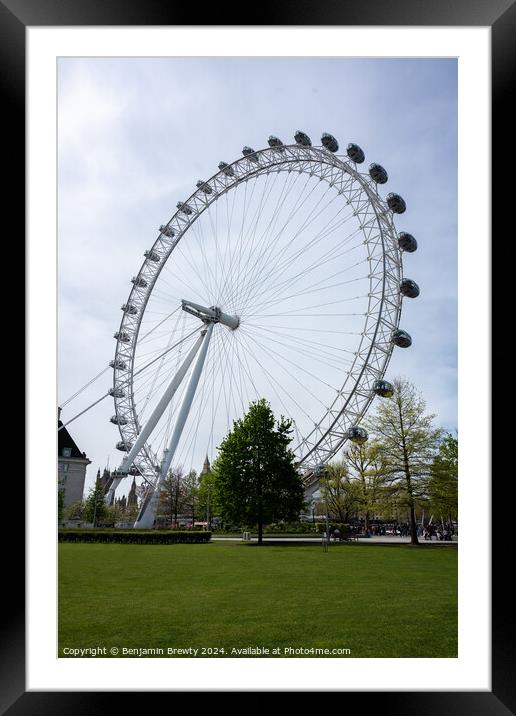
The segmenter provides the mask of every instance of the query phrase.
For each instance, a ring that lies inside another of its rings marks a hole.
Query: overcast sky
[[[394,351],[388,374],[406,377],[419,387],[437,423],[452,431],[457,425],[457,68],[456,60],[244,59],[61,59],[58,66],[58,117],[59,403],[63,402],[107,365],[116,350],[113,335],[120,323],[120,307],[130,293],[130,279],[141,266],[143,251],[153,245],[157,227],[174,213],[176,203],[191,194],[198,179],[211,177],[221,160],[232,161],[240,156],[242,147],[264,148],[271,133],[290,144],[297,129],[304,130],[317,145],[323,131],[336,135],[343,150],[349,141],[357,142],[366,152],[366,165],[375,160],[386,168],[390,177],[384,193],[395,190],[405,198],[408,211],[395,219],[396,227],[416,235],[419,251],[404,258],[404,274],[418,282],[422,295],[415,301],[404,301],[401,325],[414,338],[411,349]],[[86,489],[91,485],[98,468],[117,466],[122,455],[114,446],[120,436],[109,420],[114,408],[109,397],[70,426],[70,433],[92,461],[88,471]],[[108,389],[112,375],[108,371],[75,401],[65,407],[62,417],[65,422]]]

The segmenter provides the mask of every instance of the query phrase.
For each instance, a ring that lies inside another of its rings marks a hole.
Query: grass
[[[186,545],[59,544],[59,656],[65,656],[63,648],[106,647],[108,654],[111,647],[125,648],[164,649],[148,656],[167,656],[167,648],[197,648],[202,657],[202,647],[225,649],[215,656],[237,656],[230,650],[259,646],[271,649],[268,656],[285,656],[284,648],[348,648],[350,657],[457,657],[457,550],[452,547],[433,546],[333,544],[326,554],[318,544],[268,543],[261,547],[239,542],[214,542],[207,544]]]

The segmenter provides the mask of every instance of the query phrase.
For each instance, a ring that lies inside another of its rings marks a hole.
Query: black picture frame
[[[492,197],[492,235],[504,251],[492,251],[493,270],[505,254],[506,240],[513,244],[514,235],[505,224],[508,209],[512,204],[510,197],[514,148],[514,115],[516,35],[516,6],[512,0],[435,0],[430,2],[403,0],[360,0],[323,0],[313,3],[303,0],[290,0],[273,6],[265,2],[251,8],[261,16],[237,14],[232,4],[203,7],[203,25],[300,25],[483,26],[492,28],[492,175],[494,179]],[[17,223],[15,237],[20,233],[20,217],[25,215],[25,31],[28,26],[126,25],[197,25],[198,10],[193,5],[149,0],[64,0],[0,0],[0,79],[4,123],[3,145],[4,167],[10,167],[6,206]],[[510,548],[513,541],[511,521],[501,505],[514,504],[507,495],[511,485],[512,460],[503,466],[501,458],[492,488],[493,497],[492,692],[345,692],[341,701],[349,709],[385,714],[461,714],[476,715],[516,713],[516,683],[514,667],[514,598],[512,589],[504,583],[511,569]],[[1,671],[0,708],[7,714],[78,714],[121,710],[121,692],[26,692],[25,681],[24,547],[18,506],[11,516],[12,522],[4,536],[4,566],[8,549],[8,563],[19,566],[19,573],[4,582],[4,626],[0,658]],[[493,415],[503,414],[496,387],[502,378],[501,357],[507,343],[495,339],[503,336],[502,321],[505,315],[507,280],[492,283],[493,362],[501,369],[492,371]],[[143,707],[149,693],[130,693],[132,707]],[[501,435],[492,430],[492,456],[501,451]],[[222,694],[210,694],[212,707],[216,706]],[[484,530],[480,525],[478,539],[484,539]],[[20,480],[20,474],[8,478]],[[9,511],[4,500],[4,514]],[[508,276],[500,270],[497,276]],[[257,694],[259,702],[265,694]]]

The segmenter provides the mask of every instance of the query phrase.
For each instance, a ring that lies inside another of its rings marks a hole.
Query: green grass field
[[[62,649],[95,647],[118,648],[117,656],[124,656],[123,648],[165,650],[141,655],[156,656],[182,655],[167,652],[167,648],[198,648],[198,656],[236,657],[250,655],[231,651],[259,646],[270,649],[268,656],[301,656],[284,652],[285,647],[312,649],[350,649],[349,657],[457,657],[457,548],[425,545],[415,548],[407,545],[385,546],[354,544],[332,545],[326,554],[319,544],[266,544],[262,546],[237,542],[214,542],[202,545],[59,544],[59,656],[66,656]],[[202,648],[224,649],[224,653],[202,653]],[[325,654],[306,653],[307,658]],[[139,651],[125,656],[140,656]]]

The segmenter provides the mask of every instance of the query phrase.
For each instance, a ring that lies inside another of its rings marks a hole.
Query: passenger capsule
[[[270,135],[268,141],[269,146],[272,148],[279,148],[280,151],[284,151],[283,146],[284,148],[284,145],[282,141],[278,138],[272,135]]]
[[[205,194],[210,194],[214,191],[213,190],[211,186],[205,182],[201,180],[199,180],[196,184],[197,188],[201,189]]]
[[[175,237],[175,233],[174,231],[170,226],[166,225],[161,225],[159,228],[160,232],[165,235],[171,238]]]
[[[234,176],[234,171],[232,167],[226,163],[222,161],[218,164],[218,169],[228,176]]]
[[[385,380],[378,380],[374,381],[373,390],[375,394],[381,397],[390,398],[394,393],[394,388],[392,384]]]
[[[160,258],[158,254],[155,252],[151,250],[147,250],[144,252],[144,256],[149,260],[156,263],[160,262]]]
[[[259,161],[254,149],[251,148],[247,146],[244,146],[242,150],[243,155],[247,157],[250,160],[256,163]]]
[[[182,212],[187,215],[192,215],[193,211],[189,205],[183,202],[178,202],[176,206],[178,210]]]
[[[311,141],[307,134],[299,130],[295,133],[294,137],[296,142],[296,143],[302,146],[311,146]]]
[[[351,142],[347,147],[347,154],[350,159],[354,162],[358,164],[363,163],[365,159],[364,153],[360,146]]]
[[[121,310],[125,313],[131,315],[135,315],[139,312],[138,311],[137,307],[130,303],[126,303],[121,306]]]
[[[406,332],[400,329],[397,330],[392,333],[392,339],[394,344],[399,347],[406,348],[411,346],[412,342],[411,336]]]
[[[120,441],[116,444],[115,448],[119,450],[125,452],[129,452],[132,447],[132,443],[127,443],[127,445],[124,441]]]
[[[349,428],[347,432],[347,438],[353,442],[357,444],[361,444],[365,443],[368,439],[368,435],[367,431],[363,428],[358,426],[354,426]]]
[[[110,418],[110,422],[117,425],[126,425],[128,422],[127,418],[123,417],[125,416],[119,416],[115,415]]]
[[[417,242],[415,238],[410,234],[405,232],[400,232],[398,239],[398,244],[401,250],[410,253],[417,251]]]
[[[121,370],[125,370],[127,367],[125,361],[119,359],[115,359],[110,361],[109,364],[110,367],[115,368]]]
[[[400,291],[402,295],[410,298],[414,298],[419,297],[420,291],[419,287],[416,282],[410,279],[404,278],[400,284]]]
[[[129,469],[128,474],[132,476],[138,476],[140,475],[140,471],[134,465]]]
[[[336,139],[333,135],[324,132],[321,138],[321,142],[325,148],[329,151],[334,153],[338,151],[339,147],[338,143]]]
[[[118,340],[123,343],[129,343],[131,340],[129,334],[123,331],[118,331],[114,334],[114,338]]]
[[[134,285],[138,287],[145,288],[149,285],[148,284],[146,280],[140,277],[132,277],[131,281]]]
[[[399,195],[391,192],[386,197],[388,205],[392,212],[397,214],[401,214],[405,212],[406,208],[406,204],[403,198]]]
[[[385,169],[380,165],[376,163],[372,163],[369,168],[369,173],[371,177],[376,183],[381,184],[385,184],[388,179],[388,175]]]
[[[108,392],[109,395],[113,397],[120,398],[126,397],[125,396],[125,392],[123,389],[119,388],[110,388]]]

